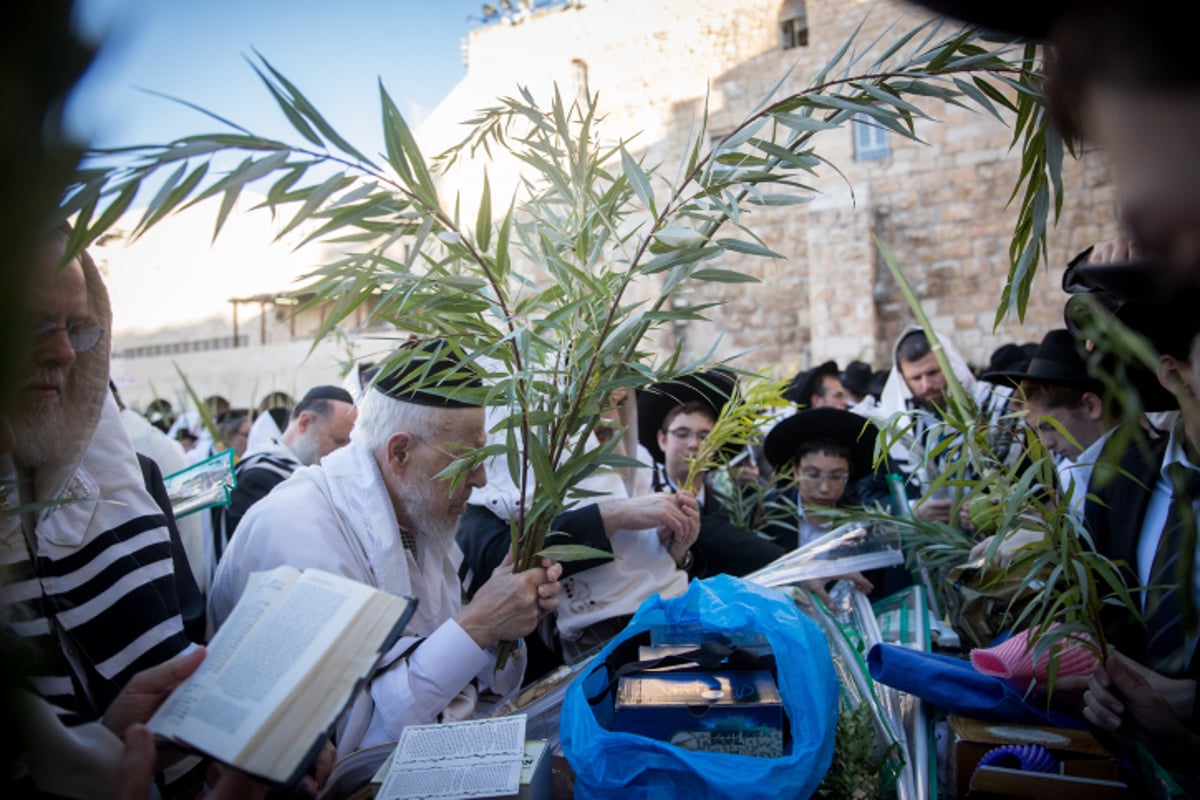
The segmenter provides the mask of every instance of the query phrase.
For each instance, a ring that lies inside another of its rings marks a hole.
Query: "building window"
[[[781,44],[783,50],[808,46],[808,28],[806,4],[806,0],[786,0],[782,8],[780,16]]]
[[[853,120],[852,125],[854,140],[855,161],[862,161],[876,160],[888,157],[890,153],[890,144],[887,130],[867,115],[858,113]]]

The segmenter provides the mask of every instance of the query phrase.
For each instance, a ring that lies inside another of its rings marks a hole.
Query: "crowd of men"
[[[1156,393],[1146,375],[1134,384],[1142,406],[1157,413],[1137,440],[1113,435],[1128,397],[1112,396],[1087,364],[1087,344],[1078,330],[1052,330],[1037,346],[998,349],[990,369],[972,371],[948,337],[933,338],[915,325],[900,333],[877,398],[860,379],[874,371],[827,362],[794,376],[787,393],[795,408],[767,424],[758,446],[730,454],[724,482],[688,471],[739,381],[728,369],[713,369],[608,397],[604,421],[592,433],[594,447],[616,436],[616,449],[646,467],[599,469],[580,487],[595,498],[565,511],[556,525],[577,541],[618,556],[514,571],[507,553],[510,514],[523,503],[502,457],[474,465],[458,483],[441,474],[457,457],[488,444],[488,412],[471,398],[479,383],[440,340],[409,343],[408,367],[356,387],[316,386],[283,414],[260,413],[253,426],[265,428],[240,455],[232,501],[208,516],[213,545],[197,570],[163,489],[160,432],[126,407],[108,379],[109,311],[103,281],[86,252],[59,270],[66,232],[48,238],[36,268],[35,329],[6,459],[4,599],[12,652],[39,654],[22,665],[30,688],[20,698],[45,733],[31,740],[25,777],[41,790],[72,794],[120,767],[121,738],[144,723],[154,706],[139,687],[151,681],[157,700],[200,662],[197,650],[229,615],[252,573],[285,564],[329,570],[420,601],[416,615],[342,718],[307,787],[314,789],[329,758],[397,739],[405,725],[465,718],[560,663],[584,659],[623,627],[643,599],[683,593],[689,580],[719,573],[746,575],[830,530],[834,508],[866,504],[895,509],[883,475],[902,475],[915,516],[972,529],[968,518],[951,519],[951,502],[928,491],[946,469],[950,385],[935,346],[981,416],[1009,434],[996,458],[1020,459],[1024,437],[1036,435],[1056,458],[1058,495],[1088,524],[1099,551],[1129,568],[1129,585],[1140,587],[1145,625],[1130,614],[1110,622],[1115,653],[1081,710],[1097,727],[1137,728],[1171,760],[1195,720],[1195,633],[1184,611],[1200,594],[1160,561],[1189,547],[1176,521],[1178,506],[1190,509],[1200,433],[1193,341],[1200,329],[1192,292],[1122,297],[1114,316],[1146,336],[1160,356]],[[755,525],[733,520],[730,492],[768,483],[765,505],[791,509]],[[908,579],[903,570],[846,577],[866,592],[889,594]],[[1098,292],[1114,293],[1103,265],[1074,265]],[[37,752],[65,738],[79,770],[58,770],[63,755]],[[1118,480],[1095,481],[1093,466],[1106,459],[1123,467]],[[495,653],[501,641],[527,642],[499,671]],[[1017,531],[997,549],[1002,561],[1030,539]],[[876,440],[888,433],[883,458],[876,458]],[[1158,712],[1150,725],[1138,702]],[[809,587],[826,598],[826,580]],[[412,377],[438,375],[430,387]],[[1126,452],[1106,452],[1118,440]]]
[[[470,382],[444,348],[433,347],[427,357],[447,379],[435,391],[396,375],[370,383],[361,393],[317,386],[252,442],[255,419],[227,418],[221,434],[239,457],[242,488],[235,505],[209,519],[199,536],[183,531],[162,488],[163,460],[109,384],[111,312],[101,274],[85,252],[62,266],[66,229],[48,235],[33,265],[32,326],[0,442],[3,637],[7,706],[22,723],[11,784],[24,791],[71,797],[146,797],[159,764],[145,722],[164,697],[203,661],[203,644],[228,614],[251,572],[285,563],[331,570],[420,601],[417,615],[340,721],[299,791],[316,792],[333,756],[396,738],[405,724],[462,719],[558,660],[580,659],[619,628],[645,595],[681,591],[687,580],[722,572],[745,574],[825,531],[832,506],[878,502],[880,465],[903,474],[916,516],[970,529],[970,520],[950,518],[953,504],[929,491],[946,467],[942,414],[951,402],[943,360],[983,414],[1000,421],[1017,412],[1057,459],[1056,496],[1083,520],[1097,550],[1123,567],[1139,607],[1104,621],[1113,654],[1088,677],[1079,713],[1118,744],[1145,748],[1192,794],[1197,788],[1198,710],[1196,484],[1200,461],[1200,350],[1197,281],[1196,72],[1174,15],[1124,3],[991,4],[928,0],[927,5],[1057,46],[1052,102],[1065,131],[1086,133],[1111,154],[1138,249],[1097,247],[1075,277],[1113,316],[1151,341],[1158,372],[1113,391],[1086,362],[1089,343],[1073,328],[1048,332],[1027,360],[975,375],[945,336],[932,340],[918,327],[899,335],[877,397],[861,367],[820,366],[793,382],[795,413],[775,422],[737,475],[778,481],[778,494],[791,496],[795,516],[759,530],[734,524],[714,475],[690,476],[686,469],[729,395],[730,373],[717,370],[608,399],[614,424],[594,436],[622,436],[622,449],[648,466],[596,475],[597,501],[563,512],[561,529],[621,558],[513,569],[504,551],[505,515],[524,499],[503,484],[497,464],[476,464],[459,483],[442,475],[452,461],[487,442],[486,411],[453,390]],[[182,793],[206,780],[213,796],[260,796],[267,790],[230,771],[184,764],[160,775],[162,793]],[[905,435],[890,441],[885,460],[867,459],[870,441],[899,420]],[[1011,464],[1022,457],[1024,430],[1017,428],[999,456]],[[500,641],[527,641],[500,671],[493,668]],[[890,585],[888,575],[853,575],[864,591]],[[1002,541],[997,556],[1008,557],[1028,539],[1016,534]],[[1121,411],[1133,398],[1148,415],[1132,422]],[[1154,261],[1105,269],[1139,252]],[[1142,436],[1117,436],[1130,423]]]

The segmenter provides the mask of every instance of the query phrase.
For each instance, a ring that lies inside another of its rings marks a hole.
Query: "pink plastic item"
[[[982,674],[1000,677],[1018,684],[1027,683],[1030,679],[1045,680],[1049,661],[1049,652],[1043,653],[1035,666],[1033,662],[1034,650],[1028,644],[1029,630],[1014,635],[1000,644],[989,648],[975,648],[970,653],[970,660],[975,669]],[[1096,655],[1079,641],[1065,640],[1057,644],[1055,648],[1061,648],[1057,673],[1058,677],[1085,675],[1090,673],[1096,661]]]

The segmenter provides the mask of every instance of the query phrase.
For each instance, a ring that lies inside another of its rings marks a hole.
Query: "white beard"
[[[298,439],[291,447],[293,453],[301,464],[305,466],[309,466],[317,464],[320,460],[320,456],[315,439],[317,437],[306,434]]]
[[[448,496],[444,494],[446,483],[428,479],[408,482],[397,488],[399,504],[403,509],[413,529],[412,531],[418,538],[429,537],[446,542],[453,541],[457,532],[460,515],[451,515],[445,510],[449,503]]]
[[[68,413],[68,409],[79,409],[81,405],[71,402],[73,384],[67,383],[58,398],[26,400],[10,419],[13,435],[13,457],[16,462],[27,468],[43,468],[65,457],[68,452],[75,452],[74,445],[83,434],[84,421],[80,417],[80,412]]]

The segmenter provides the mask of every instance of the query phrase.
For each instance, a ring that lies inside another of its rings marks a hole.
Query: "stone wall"
[[[760,284],[710,284],[694,287],[690,300],[724,300],[707,323],[691,323],[683,331],[687,351],[697,356],[715,343],[721,356],[747,352],[740,365],[789,372],[826,359],[862,358],[884,366],[898,330],[913,319],[874,245],[877,236],[902,267],[936,326],[951,336],[973,363],[985,363],[993,348],[1007,341],[1033,341],[1061,323],[1060,269],[1077,250],[1117,232],[1113,192],[1100,157],[1090,152],[1065,167],[1065,203],[1061,223],[1049,233],[1049,270],[1039,274],[1023,326],[1007,320],[993,333],[993,320],[1006,274],[1016,208],[1006,206],[1020,169],[1020,153],[1009,151],[1010,129],[989,115],[929,102],[923,107],[936,119],[916,125],[923,145],[890,135],[891,155],[878,161],[855,162],[851,128],[820,133],[816,149],[844,173],[840,177],[828,170],[814,184],[821,191],[806,205],[756,209],[746,222],[783,260],[729,257],[724,264],[760,277]],[[585,74],[588,89],[599,94],[607,135],[631,137],[650,163],[663,163],[663,175],[671,177],[707,101],[710,135],[724,134],[746,117],[790,68],[780,92],[807,89],[826,62],[859,24],[861,47],[894,26],[893,37],[924,19],[911,5],[887,1],[808,0],[809,46],[781,50],[777,25],[783,3],[772,0],[590,0],[586,4],[538,12],[521,24],[485,26],[470,33],[468,75],[418,132],[426,150],[439,149],[462,134],[453,124],[521,84],[545,99],[553,82],[574,91]],[[467,164],[444,180],[443,189],[470,197],[483,178],[479,164]],[[487,164],[494,198],[516,178],[513,165]]]

